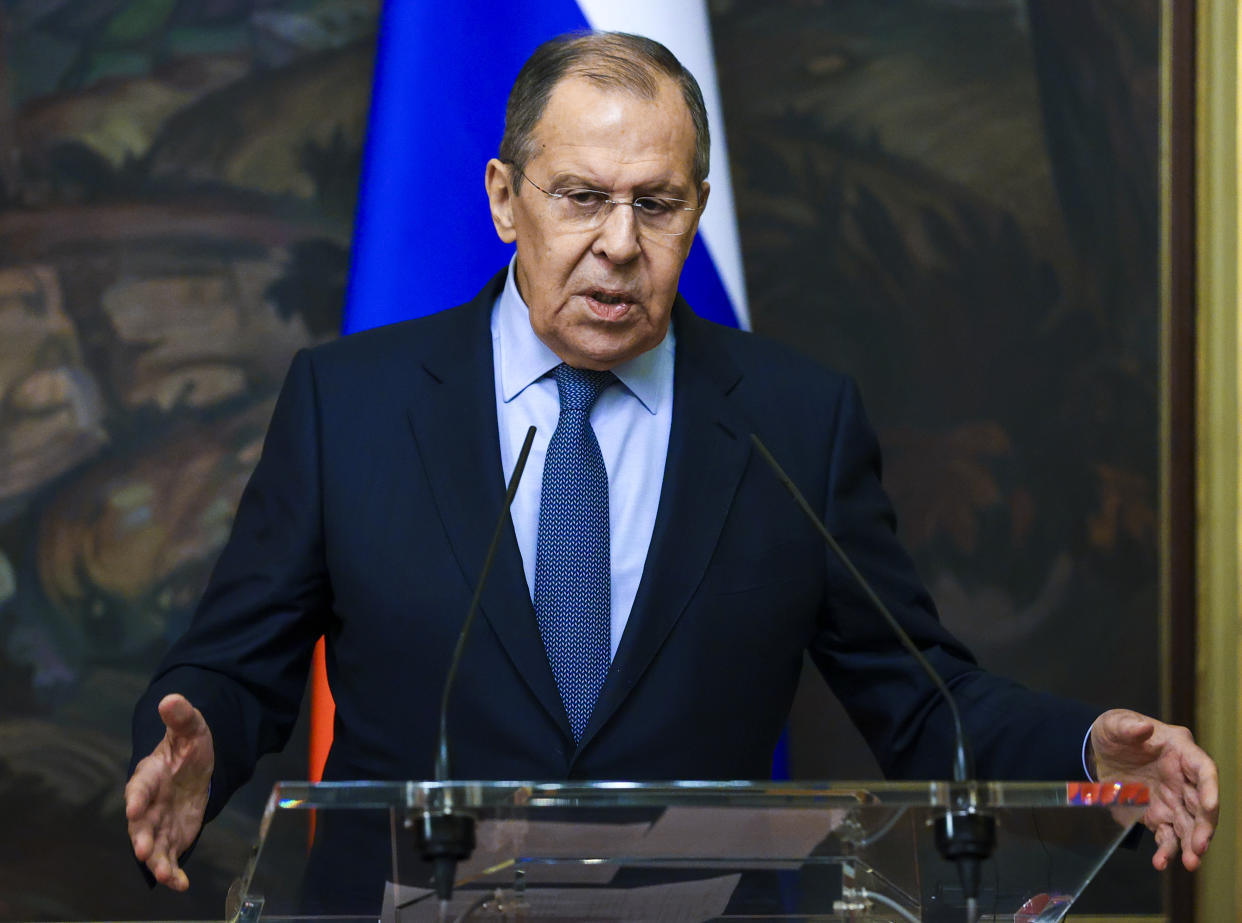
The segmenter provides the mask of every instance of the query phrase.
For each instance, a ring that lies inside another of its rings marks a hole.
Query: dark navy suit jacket
[[[1095,710],[1026,689],[985,672],[944,628],[894,533],[893,513],[880,485],[878,446],[852,382],[769,340],[702,321],[679,299],[673,315],[677,338],[672,432],[656,524],[633,611],[584,739],[576,747],[543,648],[512,527],[505,532],[459,675],[449,715],[456,778],[764,779],[796,687],[804,652],[809,653],[891,777],[946,778],[951,766],[951,723],[940,697],[825,548],[748,441],[756,431],[790,473],[858,566],[946,679],[960,703],[982,777],[1077,778],[1080,746]],[[335,740],[324,775],[329,779],[430,778],[439,699],[448,661],[504,498],[488,318],[505,276],[502,272],[470,303],[444,313],[340,339],[296,356],[277,405],[260,461],[242,499],[234,527],[189,632],[171,649],[135,715],[135,754],[147,754],[163,733],[154,705],[165,692],[180,691],[204,711],[218,755],[208,816],[248,777],[258,756],[283,745],[295,720],[315,639],[326,635],[329,680],[337,703]]]

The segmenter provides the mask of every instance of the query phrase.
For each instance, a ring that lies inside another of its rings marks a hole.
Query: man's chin
[[[614,335],[601,335],[597,333],[589,337],[579,338],[552,347],[559,357],[569,365],[579,368],[598,370],[608,370],[643,353],[658,344],[659,340],[635,336],[631,329],[624,332],[617,330]]]

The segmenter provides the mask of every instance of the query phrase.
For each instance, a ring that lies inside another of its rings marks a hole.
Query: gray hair
[[[645,99],[655,99],[658,94],[660,76],[671,78],[680,89],[691,118],[695,134],[695,147],[692,171],[696,186],[705,179],[709,171],[710,139],[706,109],[699,85],[693,76],[664,45],[649,38],[620,32],[576,32],[554,38],[539,46],[520,70],[508,99],[504,131],[499,150],[499,159],[521,171],[535,155],[533,133],[557,84],[566,77],[582,76],[602,86],[626,90]]]

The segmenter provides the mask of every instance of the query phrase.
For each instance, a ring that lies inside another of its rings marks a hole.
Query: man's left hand
[[[1157,846],[1152,865],[1162,871],[1180,852],[1183,865],[1189,870],[1196,869],[1211,840],[1218,820],[1219,808],[1217,767],[1212,759],[1198,746],[1187,728],[1168,725],[1133,711],[1115,709],[1104,713],[1093,724],[1090,740],[1097,778],[1101,781],[1131,781],[1145,783],[1149,790],[1150,802],[1141,822],[1154,833]]]

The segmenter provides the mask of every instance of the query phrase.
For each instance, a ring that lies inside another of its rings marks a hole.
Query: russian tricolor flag
[[[455,3],[386,0],[381,17],[366,149],[354,233],[349,290],[343,323],[344,334],[439,311],[467,301],[512,256],[512,247],[499,242],[492,225],[484,185],[485,164],[498,152],[509,90],[522,64],[540,43],[560,34],[587,28],[643,34],[664,44],[698,80],[706,102],[711,130],[711,196],[681,278],[680,291],[701,317],[748,329],[749,321],[722,113],[705,0],[461,0]],[[312,697],[311,778],[319,779],[332,735],[332,702],[323,673],[322,644],[317,653]]]
[[[491,223],[484,187],[484,165],[499,149],[508,92],[522,64],[539,44],[561,33],[588,28],[642,34],[665,44],[701,83],[711,127],[711,196],[681,278],[680,291],[699,315],[734,326],[749,327],[723,121],[705,0],[507,0],[466,0],[454,3],[388,0],[382,12],[366,150],[353,241],[350,285],[343,326],[346,333],[441,310],[469,300],[511,256],[512,248],[499,242]]]

